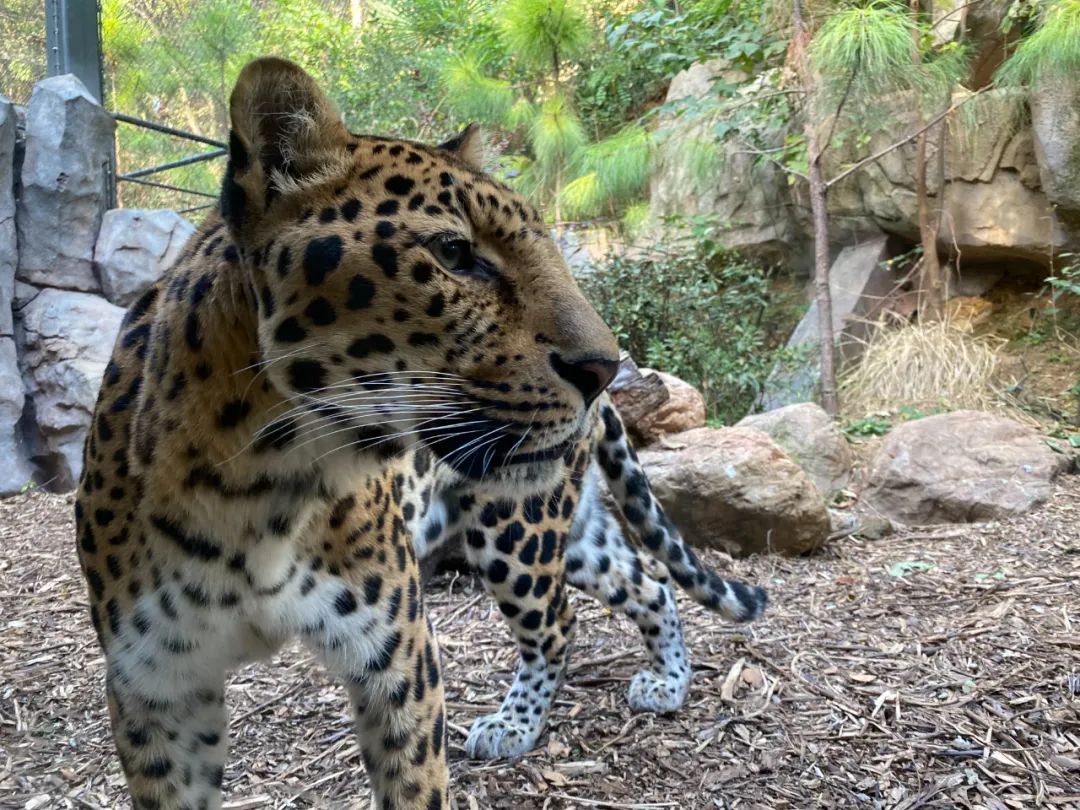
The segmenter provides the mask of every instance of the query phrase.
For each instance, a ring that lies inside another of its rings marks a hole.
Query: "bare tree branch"
[[[949,107],[917,130],[862,160],[854,164],[827,181],[826,186],[829,189],[870,163],[876,162],[886,155],[907,144],[976,97],[984,92],[986,88],[981,88]]]

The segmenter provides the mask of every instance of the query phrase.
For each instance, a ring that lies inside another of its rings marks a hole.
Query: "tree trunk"
[[[941,320],[944,314],[946,292],[942,268],[937,249],[938,224],[937,217],[931,215],[927,181],[927,148],[928,132],[923,132],[916,139],[916,188],[920,237],[923,253],[921,270],[919,276],[919,316],[921,321],[931,322]],[[944,194],[944,188],[941,183],[939,194]],[[923,117],[920,113],[919,124],[921,129]]]
[[[815,261],[814,284],[818,315],[822,406],[830,416],[837,416],[839,409],[835,364],[835,340],[833,325],[830,276],[829,233],[827,214],[827,190],[821,169],[821,153],[810,157],[808,177],[815,247]]]
[[[827,144],[820,144],[811,108],[814,95],[814,80],[808,64],[805,47],[810,37],[803,18],[801,0],[794,0],[793,7],[794,38],[792,43],[797,59],[797,66],[808,107],[804,111],[804,135],[807,143],[809,192],[815,245],[815,269],[814,276],[815,298],[818,308],[821,398],[823,407],[830,416],[836,416],[839,411],[835,364],[835,339],[833,328],[830,273],[829,236],[827,212],[827,186],[822,170],[822,155]]]
[[[563,183],[563,158],[559,158],[561,164],[556,167],[554,193],[554,224],[556,238],[561,238],[562,234],[561,198]],[[553,84],[556,97],[561,97],[561,78],[560,73],[561,63],[559,51],[556,46],[552,52]]]
[[[350,5],[351,27],[355,30],[359,30],[364,27],[365,15],[364,0],[350,0]]]
[[[922,99],[916,98],[918,136],[916,140],[915,174],[920,238],[923,254],[918,283],[919,289],[918,307],[920,321],[931,322],[940,320],[944,315],[946,292],[942,268],[937,249],[938,217],[931,217],[927,178],[927,145],[929,137],[922,108]],[[922,60],[920,49],[920,30],[918,24],[920,9],[919,0],[911,0],[910,4],[912,17],[915,23],[912,28],[913,46],[912,51],[914,64],[919,65]],[[944,194],[943,177],[939,187],[939,203]]]
[[[561,238],[562,234],[561,195],[563,183],[562,182],[562,168],[560,165],[556,170],[554,189],[554,226],[556,238]]]

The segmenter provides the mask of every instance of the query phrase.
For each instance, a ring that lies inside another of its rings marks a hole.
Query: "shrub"
[[[697,387],[705,398],[710,422],[732,423],[748,413],[779,355],[776,344],[786,337],[790,321],[772,328],[777,304],[770,292],[770,274],[766,269],[722,248],[713,238],[718,224],[712,218],[698,218],[688,221],[672,220],[667,241],[650,247],[647,257],[626,252],[609,256],[594,272],[581,279],[583,289],[612,329],[624,350],[629,351],[639,364],[671,372]],[[780,307],[788,320],[790,308]]]

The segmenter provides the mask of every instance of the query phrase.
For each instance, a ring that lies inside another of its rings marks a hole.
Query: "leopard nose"
[[[619,361],[600,357],[590,357],[578,360],[567,360],[557,353],[553,351],[549,357],[550,363],[557,374],[580,391],[587,406],[592,403],[614,378],[619,366]]]

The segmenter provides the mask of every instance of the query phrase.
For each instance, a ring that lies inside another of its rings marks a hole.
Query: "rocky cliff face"
[[[944,179],[931,169],[927,178],[933,206],[942,208],[939,244],[945,254],[978,261],[1015,258],[1047,265],[1053,255],[1069,248],[1080,233],[1071,233],[1045,190],[1032,128],[1024,122],[1025,92],[1013,89],[991,89],[974,96],[970,91],[958,90],[951,102],[961,108],[945,123],[928,131],[928,166],[935,167],[941,159]],[[919,236],[915,167],[915,144],[907,143],[859,170],[830,190],[829,207],[838,239],[844,240],[879,229],[917,242]],[[908,120],[875,135],[857,154],[853,149],[834,149],[827,154],[826,173],[832,177],[864,155],[883,151],[898,140],[897,133],[914,132],[918,127],[914,114]]]
[[[761,162],[735,142],[717,147],[713,131],[722,118],[719,114],[664,119],[660,126],[672,133],[661,141],[656,158],[656,169],[650,181],[650,219],[656,228],[665,217],[677,215],[713,214],[722,223],[724,244],[770,264],[794,267],[798,265],[800,251],[795,250],[806,241],[795,216],[786,176],[773,164]],[[666,101],[673,102],[706,98],[715,80],[737,81],[746,77],[731,70],[726,60],[718,59],[694,65],[675,76],[669,87]],[[782,142],[783,132],[775,131],[763,135]]]
[[[82,447],[103,373],[126,306],[176,258],[194,228],[174,211],[105,211],[108,164],[113,146],[114,121],[73,76],[58,76],[39,82],[25,111],[0,97],[0,496],[16,492],[35,482],[57,490],[73,487],[82,469]]]
[[[1047,76],[1029,90],[986,87],[988,78],[1004,58],[1006,36],[1000,32],[1001,2],[942,9],[941,31],[970,43],[974,59],[967,87],[958,89],[951,100],[962,107],[928,134],[928,165],[943,167],[943,179],[931,170],[928,184],[934,206],[943,209],[939,245],[944,257],[979,263],[1016,260],[1049,266],[1053,256],[1080,246],[1080,78]],[[718,147],[711,133],[718,121],[701,115],[667,119],[662,125],[672,133],[660,146],[656,172],[650,183],[650,213],[656,221],[669,214],[714,214],[725,225],[721,237],[727,246],[788,267],[807,267],[810,230],[806,201],[780,170],[741,147],[735,138]],[[915,146],[912,141],[865,165],[829,191],[832,239],[841,246],[884,231],[915,242],[919,235],[915,175]],[[897,122],[857,147],[835,145],[827,154],[826,176],[832,176],[870,154],[883,150],[917,128],[915,118]],[[731,80],[725,61],[717,60],[695,65],[674,78],[666,100],[706,98],[716,78]],[[765,142],[782,142],[783,133],[758,133]],[[703,168],[700,155],[710,147],[715,157]]]

